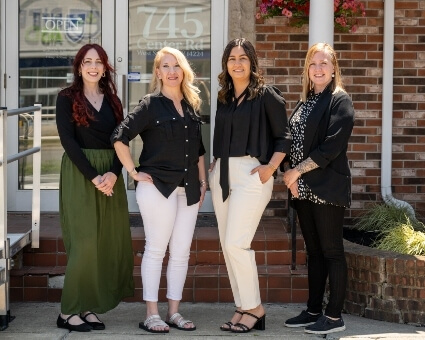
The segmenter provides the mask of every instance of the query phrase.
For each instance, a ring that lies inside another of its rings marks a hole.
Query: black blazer
[[[351,175],[348,163],[347,153],[348,143],[354,124],[354,109],[351,99],[348,94],[342,91],[333,95],[328,87],[322,94],[307,119],[306,124],[303,146],[303,161],[309,157],[320,167],[301,175],[301,176],[314,194],[330,203],[347,207],[351,204]],[[289,122],[302,103],[299,102],[290,117]]]

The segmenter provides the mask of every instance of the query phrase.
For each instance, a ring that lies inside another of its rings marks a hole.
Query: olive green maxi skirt
[[[87,311],[103,313],[116,307],[121,300],[134,294],[133,271],[133,255],[126,192],[122,174],[119,176],[113,189],[114,193],[110,198],[95,188],[91,181],[87,180],[65,153],[62,158],[59,197],[59,208],[63,239],[67,255],[67,264],[61,302],[61,312],[65,314],[72,314]],[[103,174],[111,168],[115,150],[105,150],[83,149],[86,157],[99,174]]]

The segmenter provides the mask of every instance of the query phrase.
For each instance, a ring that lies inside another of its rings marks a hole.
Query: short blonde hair
[[[158,78],[156,70],[159,68],[161,61],[165,54],[169,54],[175,57],[179,66],[183,71],[183,80],[181,84],[181,90],[185,98],[189,103],[195,110],[195,111],[199,111],[202,101],[199,96],[200,90],[193,84],[195,79],[195,75],[188,61],[181,51],[171,47],[167,46],[158,51],[155,57],[153,65],[152,74],[152,78],[150,84],[150,90],[156,93],[160,92],[162,87],[162,81]]]
[[[340,70],[337,59],[335,50],[332,47],[332,46],[326,43],[316,43],[310,47],[306,55],[302,77],[302,86],[301,101],[305,102],[310,92],[313,88],[313,84],[309,77],[309,67],[311,60],[317,52],[323,52],[328,55],[334,67],[334,76],[333,80],[331,84],[331,89],[332,93],[336,93],[341,91],[345,92],[342,81]]]

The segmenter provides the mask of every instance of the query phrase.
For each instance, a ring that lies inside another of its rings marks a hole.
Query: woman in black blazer
[[[336,54],[330,45],[323,43],[313,45],[308,51],[305,60],[303,76],[303,91],[300,100],[289,119],[292,138],[292,143],[289,157],[291,169],[284,173],[283,179],[293,195],[292,203],[297,212],[308,255],[308,269],[309,297],[306,310],[296,317],[286,320],[285,327],[305,327],[306,333],[325,334],[346,330],[341,316],[345,295],[347,276],[347,266],[344,253],[343,240],[343,224],[345,208],[350,206],[351,186],[351,178],[347,155],[348,141],[354,125],[354,111],[351,99],[343,88]],[[329,278],[330,298],[323,315],[322,310],[323,297],[328,276]]]

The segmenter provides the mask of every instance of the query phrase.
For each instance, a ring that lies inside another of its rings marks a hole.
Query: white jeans
[[[217,219],[221,244],[236,306],[246,310],[252,309],[261,304],[257,269],[255,259],[255,253],[250,247],[257,228],[264,210],[271,198],[274,180],[272,176],[265,184],[261,183],[258,172],[251,176],[250,171],[260,164],[258,160],[249,156],[243,157],[229,157],[229,181],[230,195],[223,203],[221,186],[219,182],[220,174],[220,158],[217,162],[209,177],[210,186],[212,193],[212,199]]]
[[[168,244],[170,253],[167,270],[167,299],[181,300],[184,285],[187,273],[190,249],[199,208],[199,204],[187,205],[186,195],[184,187],[177,187],[167,200],[151,182],[139,182],[136,189],[136,198],[143,220],[145,235],[145,248],[141,268],[143,288],[143,300],[157,302],[163,260]]]

